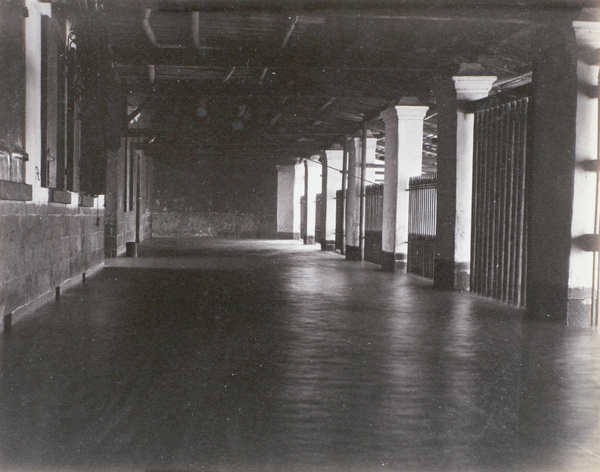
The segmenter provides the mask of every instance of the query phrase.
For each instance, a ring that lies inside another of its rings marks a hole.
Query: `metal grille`
[[[301,196],[300,201],[300,237],[306,244],[307,240],[307,219],[306,196]]]
[[[344,251],[343,243],[344,241],[344,206],[345,204],[344,191],[339,189],[336,193],[336,216],[335,239],[335,250],[339,250],[342,254]]]
[[[437,174],[411,177],[409,184],[409,216],[408,233],[407,272],[433,279],[434,271],[435,239],[436,233],[437,187]]]
[[[526,249],[527,233],[525,196],[526,188],[525,170],[526,166],[528,107],[529,98],[525,97],[476,111],[475,117],[473,180],[472,239],[471,270],[471,291],[519,306],[525,305]]]
[[[381,264],[382,240],[383,210],[383,184],[375,184],[365,187],[365,254],[364,256],[366,261]]]
[[[322,200],[322,194],[316,194],[316,200],[315,207],[316,205],[315,214],[315,242],[320,243],[323,239],[323,235]]]

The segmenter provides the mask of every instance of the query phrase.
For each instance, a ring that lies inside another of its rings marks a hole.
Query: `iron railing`
[[[527,223],[525,199],[526,195],[526,166],[528,111],[529,97],[523,97],[475,110],[474,160],[473,165],[473,188],[471,266],[471,291],[519,306],[524,306],[526,297]]]
[[[412,177],[409,182],[409,211],[407,265],[407,272],[433,279],[434,271],[435,243],[436,235],[437,193],[437,173],[423,176]]]
[[[383,212],[383,184],[368,185],[365,189],[365,214],[364,259],[369,262],[381,264],[382,240]]]

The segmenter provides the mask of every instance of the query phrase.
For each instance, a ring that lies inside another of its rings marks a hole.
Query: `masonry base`
[[[444,260],[446,259],[436,258],[434,262],[434,286],[439,289],[448,290],[468,291],[470,288],[470,266],[469,262],[459,262]]]
[[[353,261],[361,261],[361,252],[360,247],[346,245],[345,252],[345,256],[346,260]]]
[[[406,255],[401,253],[397,253],[382,251],[380,257],[382,270],[392,272],[401,272],[406,270]]]
[[[49,302],[56,301],[56,288],[52,288],[43,294],[14,310],[7,319],[4,315],[2,321],[2,329],[6,328],[4,323],[9,321],[11,326],[20,321],[21,321]],[[60,287],[62,292],[76,285],[80,282],[83,282],[83,273],[68,279],[61,283]],[[105,267],[103,262],[95,266],[86,270],[86,281],[91,276],[95,274]]]

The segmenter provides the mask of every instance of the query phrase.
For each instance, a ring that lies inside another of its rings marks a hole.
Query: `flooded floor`
[[[154,240],[140,246],[140,258],[107,260],[107,268],[14,326],[11,332],[0,337],[0,470],[5,471],[406,471],[600,471],[600,335],[597,331],[523,321],[522,312],[476,296],[433,290],[427,280],[383,272],[374,264],[346,262],[343,257],[287,241]]]

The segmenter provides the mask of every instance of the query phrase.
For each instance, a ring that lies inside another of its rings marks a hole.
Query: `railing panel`
[[[320,244],[323,239],[323,234],[322,201],[322,194],[316,194],[315,211],[315,242]]]
[[[409,209],[407,265],[407,272],[433,279],[434,270],[437,200],[437,174],[421,176],[410,178],[409,189]]]
[[[525,210],[525,180],[528,97],[523,97],[484,108],[479,108],[475,113],[473,178],[472,237],[471,268],[471,291],[519,306],[525,304],[526,246],[527,230]]]
[[[345,198],[343,190],[337,190],[336,193],[336,216],[335,239],[335,250],[339,250],[342,254],[344,251],[343,243],[344,239],[344,214]]]
[[[383,212],[383,184],[376,184],[365,187],[365,261],[381,264],[382,242]]]

